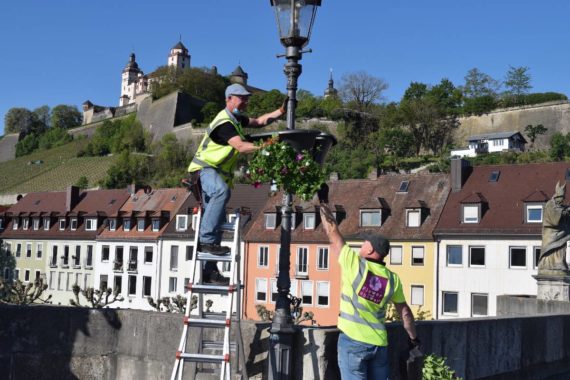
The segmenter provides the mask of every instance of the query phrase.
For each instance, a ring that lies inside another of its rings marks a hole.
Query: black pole
[[[289,295],[291,283],[289,272],[290,266],[291,220],[293,195],[285,192],[281,209],[281,230],[279,258],[279,271],[277,281],[277,296],[275,312],[270,331],[269,366],[269,380],[289,380],[292,376],[292,356],[293,335],[295,330],[291,314],[291,301]],[[287,78],[288,101],[287,116],[287,130],[295,130],[295,121],[297,80],[302,71],[302,67],[298,62],[301,58],[301,52],[299,47],[291,46],[286,48],[286,57],[288,61],[283,69]]]

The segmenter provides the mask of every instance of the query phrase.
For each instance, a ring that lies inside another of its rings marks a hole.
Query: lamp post
[[[291,353],[294,329],[291,313],[291,301],[289,294],[291,283],[289,272],[290,264],[291,220],[293,196],[287,192],[283,197],[281,212],[282,217],[279,258],[279,271],[277,281],[277,296],[275,313],[270,330],[269,369],[269,380],[287,380],[291,379],[292,357]],[[280,41],[286,49],[285,54],[280,56],[288,59],[283,69],[287,79],[288,106],[287,111],[287,130],[295,130],[295,125],[297,80],[302,71],[302,67],[299,63],[303,53],[302,48],[308,44],[317,9],[321,4],[321,0],[270,0],[276,16]]]

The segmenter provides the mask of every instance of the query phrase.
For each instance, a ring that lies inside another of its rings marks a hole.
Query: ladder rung
[[[235,222],[231,223],[223,223],[219,228],[223,231],[234,231],[236,226]]]
[[[209,261],[232,262],[232,257],[230,253],[226,255],[222,255],[220,256],[202,252],[198,251],[196,257],[198,260]]]
[[[237,286],[235,285],[227,286],[229,285],[218,285],[196,284],[188,284],[186,287],[188,290],[194,293],[205,294],[214,294],[227,295],[232,292],[236,292]]]
[[[229,361],[229,355],[218,355],[206,354],[190,353],[186,353],[178,352],[176,355],[177,358],[192,362],[198,362],[217,363],[221,363]]]
[[[184,324],[189,325],[196,327],[223,328],[231,324],[231,320],[212,318],[213,319],[199,318],[192,318],[184,317]]]
[[[204,340],[202,343],[202,347],[203,349],[222,350],[223,348],[223,342],[219,341]],[[237,346],[235,342],[230,342],[230,351],[235,352]]]

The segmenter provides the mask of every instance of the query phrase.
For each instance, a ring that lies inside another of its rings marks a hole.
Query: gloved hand
[[[421,342],[419,338],[417,337],[414,339],[408,338],[408,346],[410,350],[415,349],[413,348],[418,348],[418,350],[421,346]]]
[[[280,110],[282,114],[285,114],[287,112],[288,106],[289,98],[288,96],[284,99],[283,103],[279,109]]]

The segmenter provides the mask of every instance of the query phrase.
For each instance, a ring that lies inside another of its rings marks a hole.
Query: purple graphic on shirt
[[[369,301],[379,304],[382,300],[384,296],[386,289],[387,282],[387,278],[382,277],[374,274],[370,272],[367,272],[366,278],[361,288],[358,293],[359,296]]]

